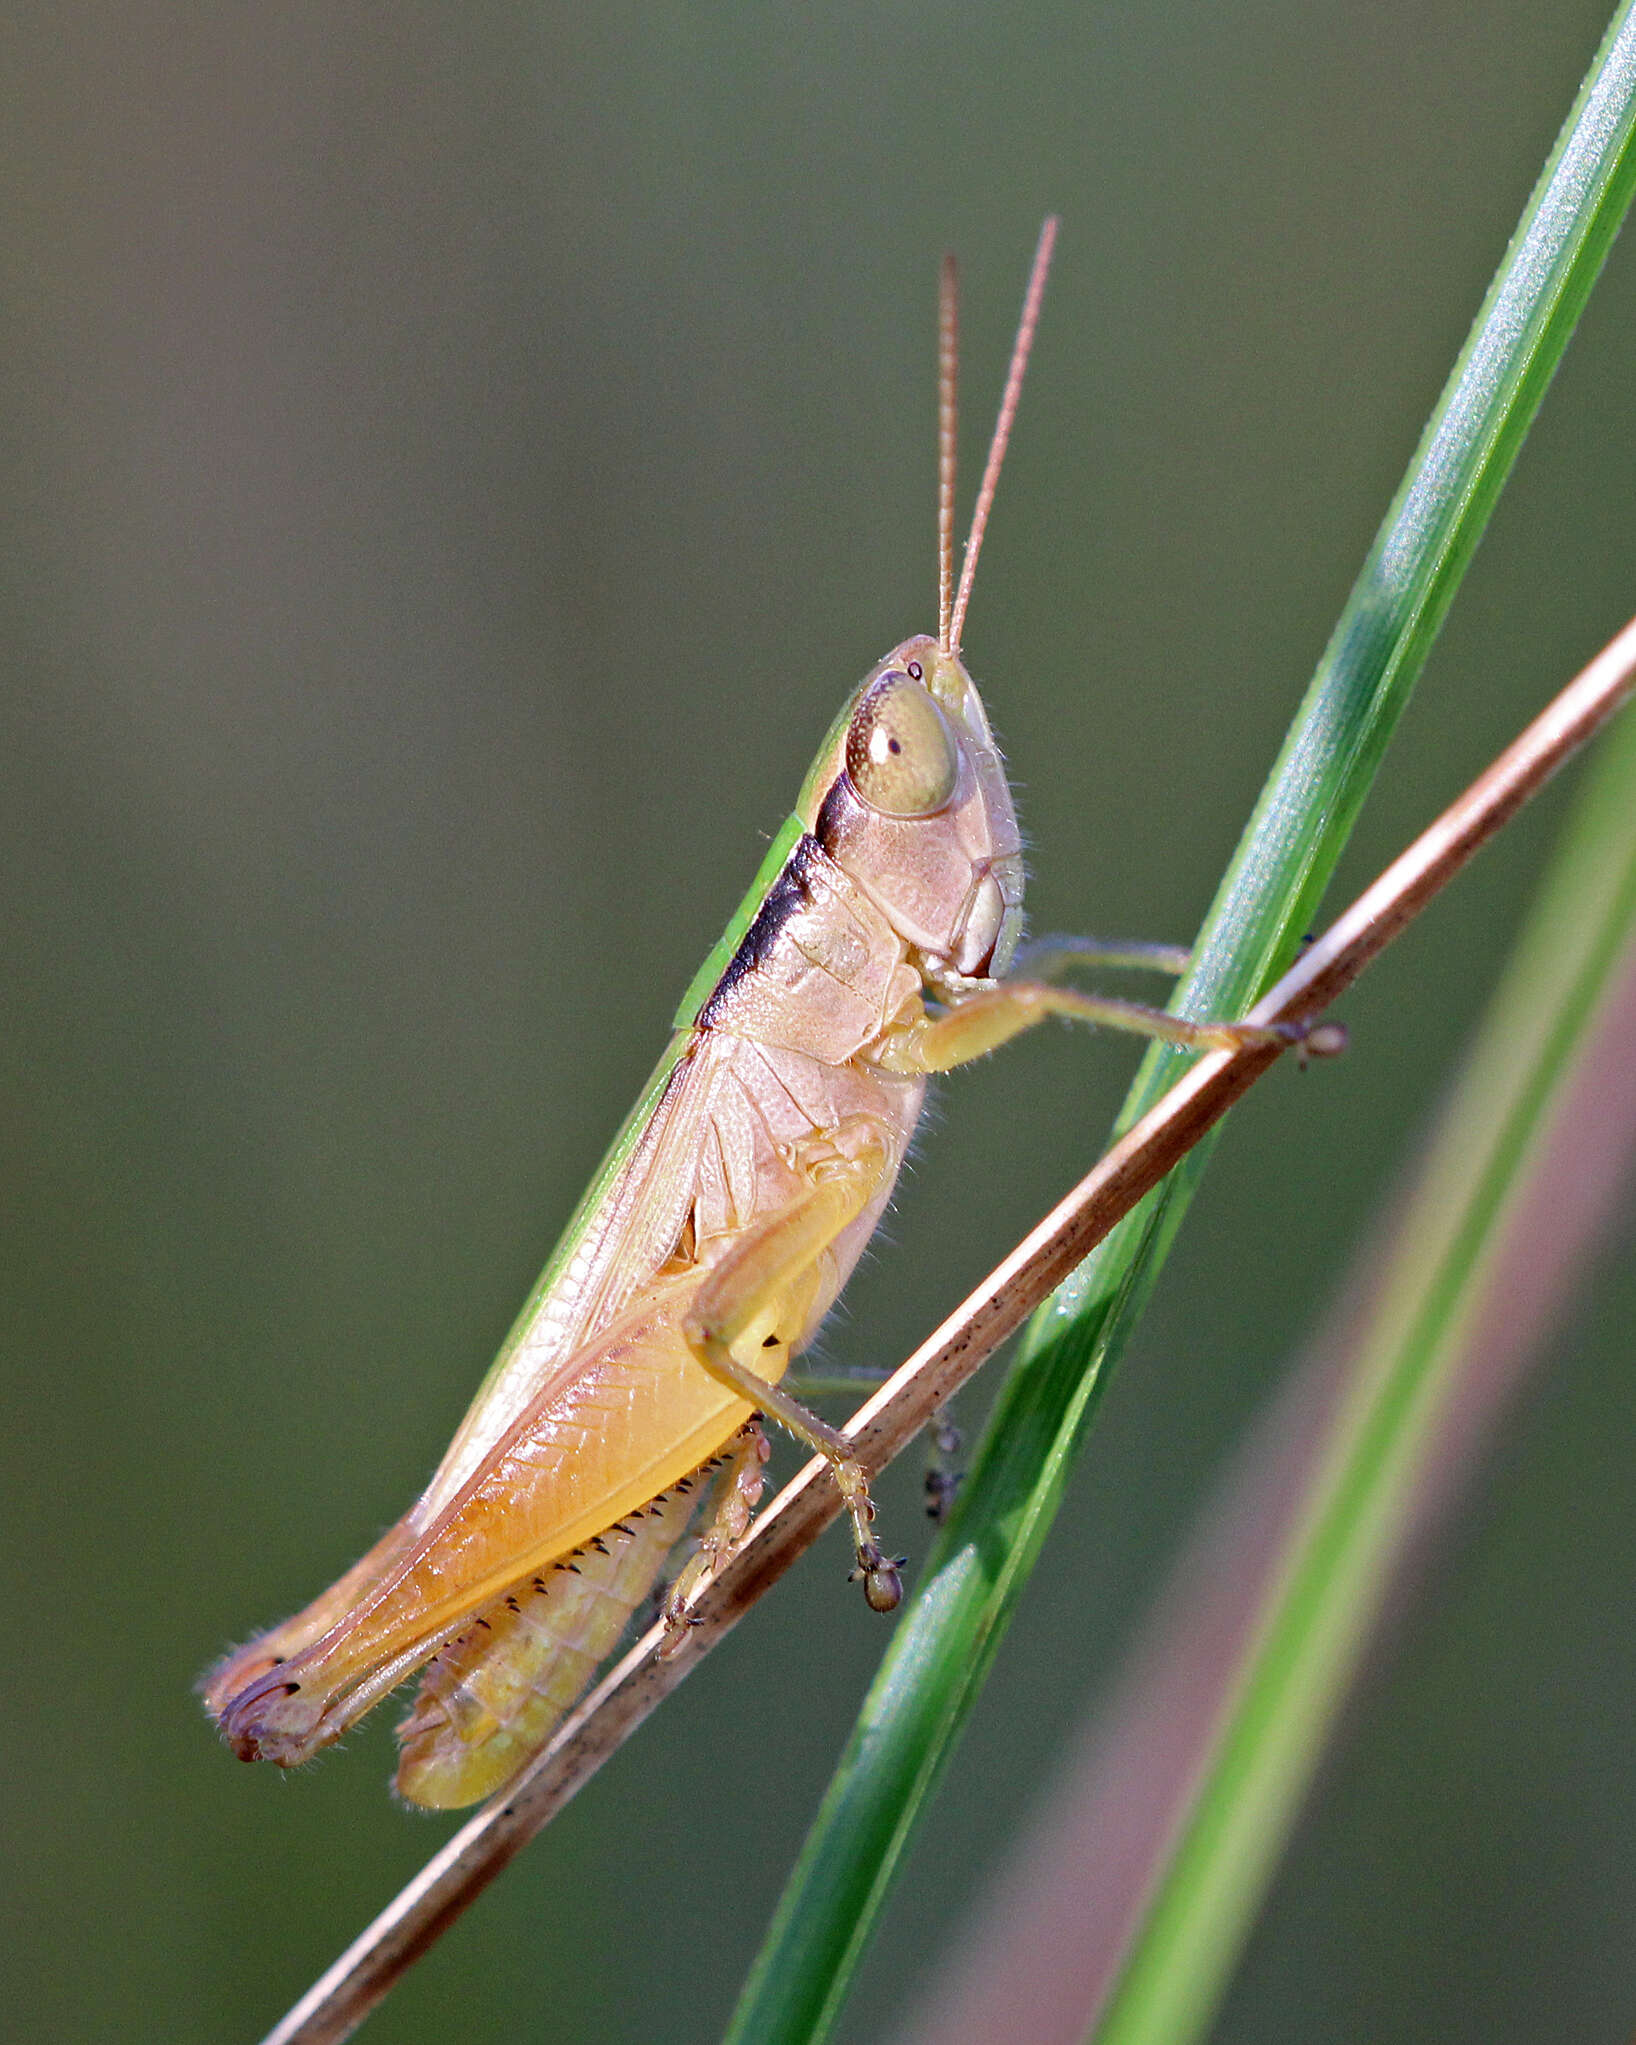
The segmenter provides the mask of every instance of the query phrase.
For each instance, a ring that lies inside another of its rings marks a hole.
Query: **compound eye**
[[[875,810],[894,817],[924,817],[944,808],[954,793],[959,773],[959,752],[955,737],[941,709],[925,689],[905,673],[892,671],[881,676],[866,692],[854,713],[847,736],[845,762],[847,774],[861,799]]]

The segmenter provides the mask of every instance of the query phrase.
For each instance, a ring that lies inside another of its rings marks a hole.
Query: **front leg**
[[[1265,1025],[1225,1022],[1193,1022],[1136,1002],[1087,994],[1034,981],[1008,980],[949,985],[950,1006],[942,1013],[921,1015],[889,1032],[874,1057],[885,1070],[907,1075],[947,1071],[982,1056],[1053,1015],[1114,1027],[1199,1050],[1233,1050],[1254,1045],[1296,1046],[1309,1056],[1333,1055],[1345,1047],[1345,1030],[1337,1024],[1296,1022]]]

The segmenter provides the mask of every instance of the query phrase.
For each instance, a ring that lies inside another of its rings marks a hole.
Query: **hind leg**
[[[724,1466],[716,1487],[714,1514],[701,1536],[697,1552],[682,1569],[664,1597],[660,1614],[669,1636],[664,1652],[674,1653],[686,1635],[689,1622],[686,1607],[693,1594],[716,1573],[744,1537],[764,1488],[764,1471],[771,1448],[757,1420],[752,1420],[725,1452]]]

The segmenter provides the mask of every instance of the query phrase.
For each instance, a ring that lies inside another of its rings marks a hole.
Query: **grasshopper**
[[[664,1600],[677,1639],[689,1595],[741,1538],[760,1493],[766,1415],[828,1460],[850,1516],[858,1578],[873,1609],[890,1612],[902,1597],[898,1565],[876,1541],[867,1480],[842,1439],[780,1383],[817,1331],[882,1216],[920,1114],[928,1077],[972,1061],[1053,1014],[1124,1027],[1200,1048],[1292,1040],[1315,1052],[1339,1048],[1328,1026],[1201,1023],[1053,984],[1045,974],[1068,957],[1177,965],[1162,949],[1050,941],[1016,974],[1024,879],[1020,838],[1002,762],[959,646],[978,555],[1040,308],[1056,224],[1043,228],[956,592],[953,573],[957,319],[953,263],[943,266],[939,356],[939,633],[908,638],[868,672],[835,721],[747,896],[682,1000],[670,1045],[576,1212],[424,1495],[360,1562],[304,1611],[229,1656],[202,1685],[225,1739],[241,1757],[294,1766],[332,1742],[408,1675],[425,1670],[400,1738],[397,1788],[412,1803],[457,1808],[500,1788],[545,1742],[664,1575],[703,1498],[715,1497],[703,1539]]]

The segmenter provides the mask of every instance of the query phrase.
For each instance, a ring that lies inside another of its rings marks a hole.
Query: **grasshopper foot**
[[[902,1583],[899,1571],[908,1558],[889,1559],[868,1531],[876,1511],[867,1489],[867,1481],[859,1463],[847,1458],[834,1465],[837,1484],[852,1522],[855,1541],[856,1565],[848,1580],[863,1583],[867,1602],[877,1612],[886,1613],[896,1609],[902,1598]]]
[[[1294,1046],[1299,1061],[1303,1067],[1312,1058],[1326,1058],[1340,1055],[1347,1049],[1348,1033],[1344,1024],[1326,1021],[1315,1023],[1288,1023],[1273,1026]]]
[[[902,1600],[903,1588],[900,1572],[908,1557],[887,1558],[876,1542],[870,1541],[860,1544],[857,1550],[857,1565],[850,1574],[849,1581],[862,1582],[867,1603],[874,1612],[885,1614],[895,1610]]]
[[[702,1619],[686,1611],[675,1597],[674,1590],[664,1599],[660,1612],[665,1636],[657,1652],[661,1661],[673,1660],[682,1650],[694,1629],[703,1624]]]

